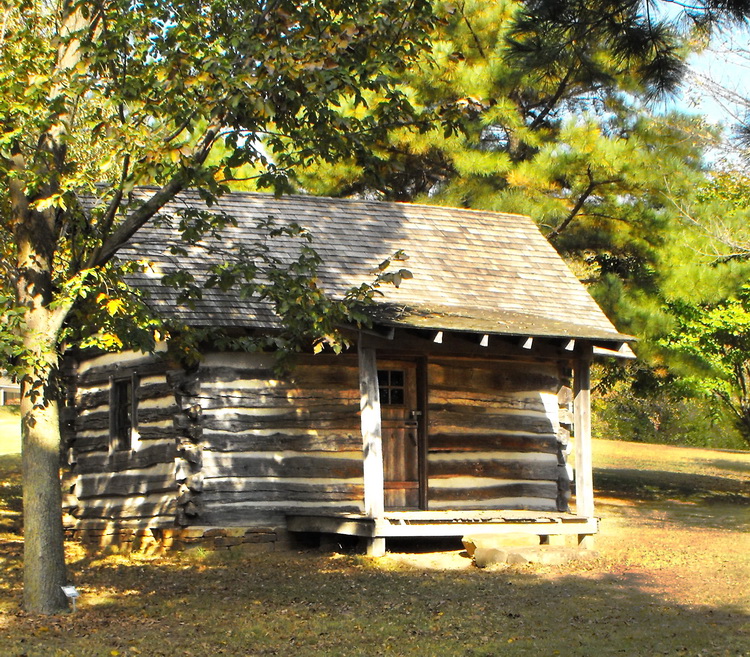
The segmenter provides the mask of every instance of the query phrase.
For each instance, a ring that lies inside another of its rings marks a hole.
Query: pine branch
[[[578,214],[588,199],[596,188],[598,184],[594,181],[590,166],[588,167],[587,174],[589,179],[589,183],[566,218],[548,235],[548,240],[553,240],[559,236],[568,226]]]
[[[480,55],[482,59],[487,60],[486,54],[479,38],[465,13],[465,2],[462,2],[460,6],[461,15],[470,33]]]
[[[536,130],[546,118],[556,107],[568,86],[568,83],[572,74],[572,70],[570,67],[561,81],[552,97],[545,103],[545,108],[533,120],[529,127],[532,130]]]

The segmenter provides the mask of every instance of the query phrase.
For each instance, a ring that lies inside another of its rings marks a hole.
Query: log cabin
[[[244,547],[281,541],[298,532],[361,537],[370,555],[383,555],[388,538],[450,536],[521,531],[541,537],[573,535],[584,547],[597,530],[592,481],[589,367],[595,356],[632,357],[631,337],[618,332],[528,216],[423,205],[232,192],[211,209],[232,216],[236,223],[225,228],[221,245],[227,250],[249,248],[264,238],[257,225],[269,217],[306,226],[322,259],[317,283],[334,296],[371,278],[372,269],[399,249],[405,253],[412,278],[397,286],[385,286],[369,312],[370,325],[345,327],[353,346],[342,353],[298,354],[287,374],[279,374],[275,354],[229,351],[207,342],[198,366],[181,367],[163,344],[154,354],[127,352],[79,356],[70,366],[66,527],[71,535],[93,544],[158,542],[167,548],[206,540],[215,546]],[[179,238],[168,220],[138,232],[119,257],[146,260],[151,266],[132,279],[155,311],[191,327],[249,334],[278,331],[278,319],[268,305],[230,290],[208,289],[191,305],[179,305],[175,289],[162,285],[162,275],[182,269],[204,277],[213,257],[196,244],[178,256],[169,249]],[[185,192],[164,210],[165,218],[202,206],[199,196]],[[293,246],[275,244],[279,253]]]

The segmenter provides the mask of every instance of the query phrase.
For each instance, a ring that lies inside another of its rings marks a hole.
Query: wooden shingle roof
[[[222,246],[229,250],[261,238],[256,224],[271,215],[278,223],[296,222],[308,228],[314,238],[313,247],[324,259],[319,271],[320,285],[335,294],[373,278],[371,272],[379,263],[399,249],[405,252],[409,261],[395,264],[409,269],[414,276],[398,288],[386,285],[374,313],[379,323],[401,326],[510,335],[577,338],[619,342],[631,339],[619,333],[528,216],[524,216],[435,206],[299,196],[276,197],[266,194],[234,193],[222,197],[214,208],[235,217],[238,225],[225,228]],[[271,309],[250,299],[241,301],[235,293],[209,289],[193,309],[175,305],[175,291],[160,285],[161,275],[178,267],[198,274],[219,256],[208,257],[200,248],[192,248],[188,258],[169,255],[168,246],[179,239],[171,228],[149,226],[136,233],[119,257],[147,259],[154,263],[153,271],[138,275],[136,285],[147,290],[154,309],[196,326],[273,328],[278,323]],[[185,207],[204,207],[197,194],[184,193],[164,210],[167,214]],[[280,252],[294,250],[293,240],[273,240],[273,247]]]

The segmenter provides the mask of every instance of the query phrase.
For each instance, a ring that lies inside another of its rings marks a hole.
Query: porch
[[[387,538],[415,538],[462,537],[471,534],[525,533],[539,536],[541,542],[546,542],[548,536],[563,535],[577,535],[580,546],[586,546],[588,538],[597,532],[598,519],[560,512],[545,512],[518,510],[483,510],[479,511],[387,511],[378,517],[369,517],[363,514],[341,514],[331,513],[316,515],[293,514],[287,516],[287,529],[292,532],[306,532],[355,536],[365,539],[368,556],[383,556],[385,552],[385,542]]]
[[[594,347],[582,342],[566,358],[573,370],[572,410],[570,414],[575,451],[575,512],[516,508],[488,509],[487,501],[480,499],[481,487],[475,488],[476,498],[466,498],[466,492],[459,492],[454,499],[444,498],[442,510],[429,510],[430,475],[435,471],[427,466],[429,407],[426,381],[431,378],[417,369],[417,380],[423,382],[415,412],[417,440],[411,440],[420,467],[413,469],[415,482],[393,480],[409,478],[390,475],[393,445],[385,446],[383,438],[385,426],[392,435],[392,416],[384,414],[380,391],[384,383],[379,379],[379,341],[369,336],[360,336],[358,348],[361,420],[363,442],[364,508],[362,514],[329,512],[321,513],[296,513],[287,515],[287,529],[292,532],[309,532],[358,536],[366,542],[368,556],[384,555],[386,538],[462,537],[471,534],[500,534],[523,533],[539,536],[542,543],[550,536],[576,536],[580,547],[591,547],[599,522],[594,513],[591,443],[590,400],[590,363]],[[487,475],[498,479],[523,480],[518,492],[507,496],[522,498],[541,480],[554,478],[549,472],[535,469],[540,462],[526,444],[516,446],[517,452],[511,451],[518,464],[502,463],[502,455],[494,462],[491,458],[479,465],[470,459],[463,462],[473,465],[472,475]],[[478,439],[469,432],[465,442],[457,441],[451,448],[468,455],[472,454],[469,444],[480,450],[487,435],[480,432]],[[405,488],[411,484],[419,495],[410,499],[408,489],[402,498],[394,498],[392,487],[399,486]],[[436,478],[445,482],[456,476],[455,470],[446,474],[438,472]],[[446,461],[439,454],[434,465],[443,467]],[[464,508],[447,506],[453,500],[461,502]],[[460,421],[473,422],[474,418],[466,413]],[[386,359],[380,361],[390,367],[394,361]],[[553,457],[553,466],[556,470],[561,464]],[[408,471],[402,467],[397,474]],[[522,415],[515,411],[514,419]]]

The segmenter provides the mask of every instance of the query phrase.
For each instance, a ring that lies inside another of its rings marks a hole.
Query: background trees
[[[702,183],[702,149],[715,136],[698,121],[679,115],[656,116],[648,110],[647,101],[657,92],[676,88],[684,45],[678,33],[667,25],[650,22],[637,3],[535,2],[468,2],[435,4],[440,21],[434,33],[432,53],[401,76],[403,92],[422,110],[449,113],[460,121],[461,131],[416,133],[392,129],[387,145],[359,160],[356,155],[345,161],[298,171],[301,188],[324,194],[368,194],[395,200],[416,200],[528,214],[535,217],[556,247],[568,256],[611,312],[630,283],[642,290],[654,285],[659,249],[677,212],[666,194],[682,198]],[[623,314],[624,330],[629,330],[630,319]]]
[[[448,113],[460,121],[461,131],[416,133],[392,129],[386,146],[359,159],[356,155],[343,162],[298,171],[301,188],[323,194],[369,194],[393,200],[416,200],[529,214],[536,218],[555,245],[599,280],[614,271],[645,283],[672,211],[663,195],[668,181],[673,194],[682,195],[700,181],[703,141],[692,120],[677,115],[655,117],[644,104],[657,90],[675,87],[681,43],[677,33],[665,26],[657,29],[638,14],[638,3],[618,3],[619,30],[659,36],[655,44],[625,50],[613,43],[611,23],[597,19],[602,8],[596,3],[496,3],[468,2],[435,4],[441,19],[434,34],[432,53],[402,75],[402,90],[421,110]]]
[[[716,185],[729,189],[734,174],[718,175],[704,155],[720,144],[721,132],[696,116],[655,111],[670,94],[678,91],[687,56],[714,28],[745,17],[746,3],[682,3],[583,1],[570,0],[495,3],[468,1],[434,3],[439,20],[434,29],[432,51],[400,76],[403,91],[422,111],[439,111],[457,118],[460,131],[415,133],[391,129],[386,145],[366,155],[298,171],[299,187],[317,194],[361,195],[531,214],[621,330],[639,335],[639,366],[611,366],[601,374],[601,391],[609,391],[613,405],[628,397],[629,407],[618,406],[612,415],[649,418],[648,438],[698,440],[696,431],[688,438],[690,425],[664,421],[667,416],[705,416],[704,429],[722,415],[689,381],[684,358],[665,337],[676,328],[674,310],[682,303],[714,303],[735,293],[748,275],[737,254],[730,265],[726,258],[731,240],[739,249],[741,220]],[[701,431],[707,440],[717,432]]]
[[[674,329],[665,339],[665,345],[688,359],[691,367],[686,381],[698,390],[715,395],[730,413],[735,425],[746,442],[750,445],[750,288],[746,283],[737,295],[712,304],[674,303],[672,311],[677,321]]]

